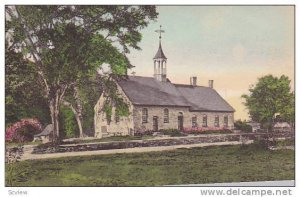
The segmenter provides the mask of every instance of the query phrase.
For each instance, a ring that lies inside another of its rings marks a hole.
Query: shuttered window
[[[166,107],[164,110],[164,123],[169,123],[169,111]]]
[[[219,116],[215,116],[214,126],[217,127],[219,127]]]
[[[195,114],[192,118],[192,128],[198,127],[197,126],[197,117]]]
[[[148,121],[148,109],[147,108],[143,108],[142,111],[142,123],[147,123]]]
[[[228,126],[228,116],[224,116],[224,127],[227,128]]]
[[[202,127],[207,127],[207,115],[204,115],[203,118]]]

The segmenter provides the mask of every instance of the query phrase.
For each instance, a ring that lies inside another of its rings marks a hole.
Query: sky
[[[167,77],[174,83],[189,84],[189,78],[192,76],[197,76],[197,84],[203,86],[208,86],[208,80],[214,80],[214,87],[223,98],[236,109],[235,119],[249,119],[248,113],[243,104],[242,94],[248,94],[249,85],[255,85],[258,78],[268,74],[276,76],[287,75],[291,80],[291,89],[294,90],[294,6],[158,6],[157,10],[159,14],[157,21],[150,23],[146,28],[141,31],[143,37],[140,46],[142,50],[132,50],[129,58],[131,62],[135,67],[132,71],[136,72],[137,76],[153,76],[153,58],[158,48],[159,36],[156,32],[160,24],[165,31],[162,35],[162,47],[164,52],[168,59],[167,64]]]

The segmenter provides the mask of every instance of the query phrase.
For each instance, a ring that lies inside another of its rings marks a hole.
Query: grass
[[[250,145],[236,146],[221,146],[185,149],[179,149],[172,151],[153,152],[143,153],[117,154],[97,156],[71,157],[51,159],[24,161],[13,164],[6,165],[6,186],[152,186],[207,183],[228,182],[259,181],[282,180],[292,180],[295,178],[294,151],[290,150],[283,150],[273,151],[267,150],[255,144]]]
[[[43,143],[39,141],[34,141],[36,142],[26,142],[20,143],[10,142],[6,142],[6,146],[9,147],[16,147],[26,145],[39,145]]]
[[[288,146],[295,146],[295,140],[293,139],[287,139],[283,140],[276,140],[275,144],[277,144],[275,145],[281,147]]]

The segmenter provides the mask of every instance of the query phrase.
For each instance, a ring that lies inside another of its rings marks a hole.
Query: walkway
[[[169,186],[195,186],[200,187],[198,186],[205,187],[294,187],[295,185],[295,181],[293,180],[281,180],[279,181],[267,181],[249,182],[242,182],[224,183],[220,183],[202,184],[197,184],[179,185],[166,185]]]
[[[38,154],[30,154],[33,150],[34,146],[32,145],[28,145],[24,146],[24,154],[21,159],[21,161],[26,160],[44,159],[53,158],[67,157],[80,156],[101,155],[113,154],[122,153],[139,153],[144,152],[161,151],[174,150],[180,148],[184,148],[203,147],[210,146],[231,145],[237,145],[242,144],[242,142],[234,141],[230,142],[224,142],[204,143],[198,144],[178,145],[168,146],[146,147],[141,147],[131,148],[121,149],[101,150],[93,151],[71,152],[60,153]],[[244,144],[249,144],[253,142],[251,139]]]

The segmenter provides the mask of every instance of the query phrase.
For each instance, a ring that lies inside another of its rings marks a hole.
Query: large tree
[[[257,84],[249,89],[250,95],[241,95],[245,100],[244,104],[245,104],[253,121],[257,121],[267,128],[272,130],[272,124],[275,118],[275,114],[280,114],[280,116],[284,117],[286,121],[293,122],[294,120],[294,95],[291,91],[290,86],[290,80],[287,76],[283,75],[280,77],[275,77],[271,75],[269,75],[259,78]]]
[[[140,29],[146,27],[149,22],[157,17],[155,6],[66,6],[62,5],[56,6],[6,6],[6,22],[10,28],[6,30],[7,45],[18,53],[22,53],[24,59],[33,69],[37,76],[36,80],[43,97],[46,101],[50,110],[51,120],[54,127],[53,138],[56,142],[59,137],[59,125],[58,120],[61,103],[63,103],[66,92],[72,88],[76,91],[76,87],[82,77],[96,72],[102,64],[107,63],[111,70],[112,76],[116,76],[125,75],[130,64],[126,56],[130,48],[140,49],[137,44],[141,39]]]

